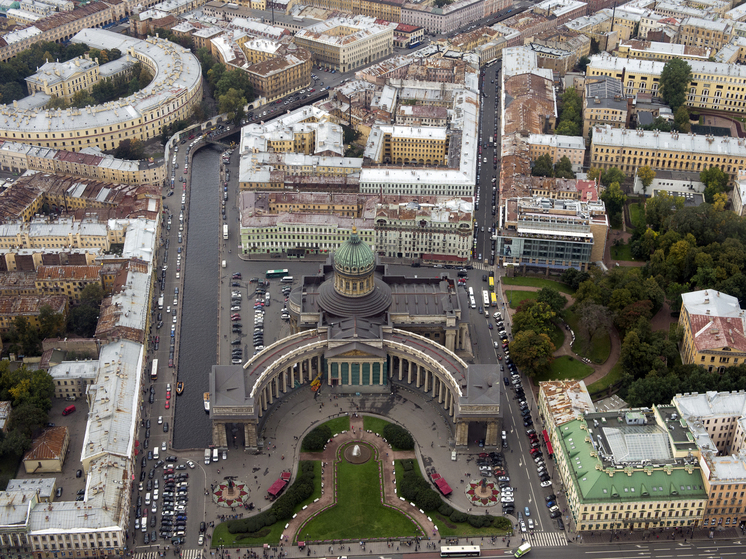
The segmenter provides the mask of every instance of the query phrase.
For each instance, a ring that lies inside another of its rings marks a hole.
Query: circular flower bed
[[[482,481],[470,481],[466,487],[466,496],[473,505],[480,506],[494,506],[499,502],[500,494],[500,490],[495,482],[486,482],[483,487]]]
[[[217,505],[227,507],[242,506],[249,503],[249,489],[245,482],[239,480],[232,483],[232,488],[227,481],[223,481],[218,484],[213,491],[212,498]]]

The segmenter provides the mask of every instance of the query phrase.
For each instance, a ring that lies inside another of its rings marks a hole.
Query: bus
[[[526,542],[522,544],[521,544],[515,552],[513,557],[519,558],[531,551],[531,547],[530,543]]]
[[[494,291],[494,276],[489,276],[488,283],[490,290],[490,291]]]
[[[474,296],[472,295],[469,296],[470,302],[470,308],[475,309],[476,309],[476,301]]]
[[[267,270],[266,274],[266,278],[281,278],[289,275],[289,270],[287,269],[278,269],[274,270]]]
[[[156,358],[157,359],[153,359],[151,366],[151,371],[150,375],[151,381],[157,379],[158,367],[158,359]]]
[[[223,238],[224,240],[228,240],[228,226],[229,225],[225,224],[223,226]]]
[[[468,292],[470,297],[474,298],[474,292],[473,287],[469,287]]]
[[[490,300],[489,293],[486,289],[482,291],[483,299],[483,306],[487,309],[490,305]]]
[[[480,546],[442,546],[440,554],[441,557],[477,557],[481,556]]]
[[[497,307],[497,300],[496,293],[492,292],[490,295],[491,300],[490,302],[492,307]]]

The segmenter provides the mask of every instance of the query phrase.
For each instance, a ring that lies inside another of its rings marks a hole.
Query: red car
[[[171,392],[169,391],[167,391],[166,395],[166,399],[169,400],[170,400],[171,396]]]
[[[170,401],[168,400],[166,400],[165,405],[165,409],[170,409]]]

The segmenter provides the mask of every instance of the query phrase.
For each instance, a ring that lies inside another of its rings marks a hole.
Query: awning
[[[277,479],[268,490],[268,493],[272,496],[277,496],[283,489],[287,483],[285,480]]]
[[[445,495],[452,493],[452,490],[447,482],[442,478],[440,478],[435,482],[442,494]]]

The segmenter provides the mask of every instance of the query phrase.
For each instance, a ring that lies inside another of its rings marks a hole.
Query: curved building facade
[[[148,86],[128,97],[101,105],[80,109],[48,110],[9,105],[0,105],[0,140],[10,140],[39,146],[77,151],[87,147],[97,147],[103,150],[115,149],[124,139],[147,140],[160,135],[163,126],[189,117],[194,107],[200,103],[202,96],[201,64],[189,50],[163,39],[150,37],[144,41],[101,29],[83,29],[72,38],[73,43],[84,43],[94,49],[116,49],[135,58],[153,74],[153,79]]]
[[[300,287],[292,292],[288,304],[297,333],[275,342],[241,366],[214,366],[209,377],[214,446],[227,447],[228,431],[243,425],[247,451],[259,450],[262,443],[261,431],[264,422],[277,402],[293,391],[310,390],[312,381],[320,380],[323,392],[341,394],[388,394],[397,383],[421,390],[451,421],[457,446],[468,444],[470,422],[486,423],[485,445],[498,445],[501,426],[501,384],[497,365],[468,364],[458,353],[469,355],[468,323],[461,321],[461,299],[464,295],[447,276],[431,278],[408,278],[386,274],[386,268],[378,265],[374,253],[353,233],[317,276],[304,276]]]

